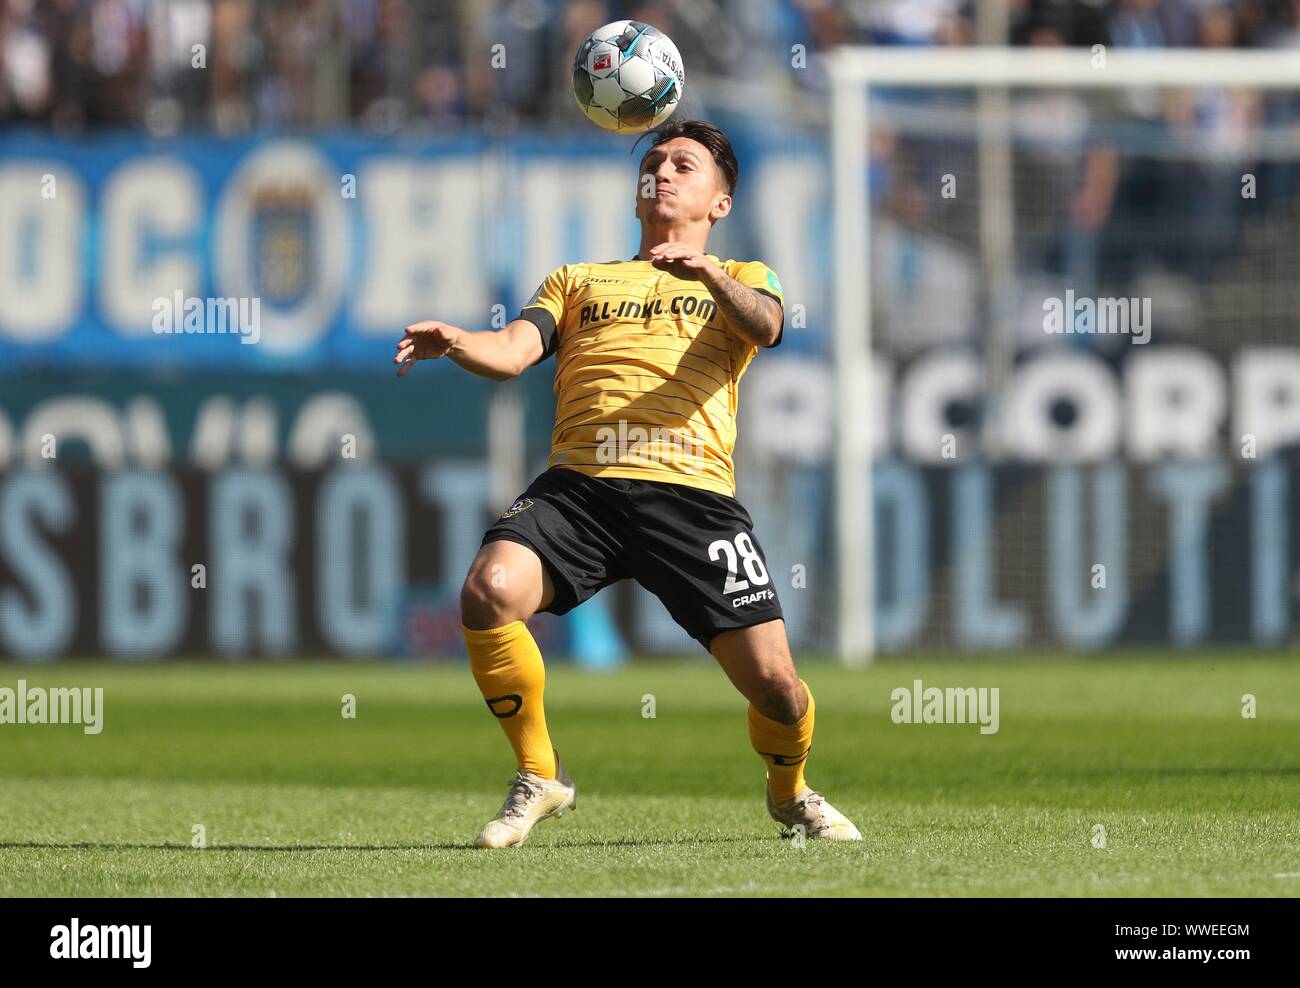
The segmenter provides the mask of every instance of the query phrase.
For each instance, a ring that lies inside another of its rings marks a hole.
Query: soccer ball
[[[622,20],[599,27],[579,47],[573,67],[573,89],[578,105],[589,118],[603,128],[622,133],[641,133],[659,125],[673,113],[684,89],[684,70],[680,56],[673,42],[656,28],[638,21]]]

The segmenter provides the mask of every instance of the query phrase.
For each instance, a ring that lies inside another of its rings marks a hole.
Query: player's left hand
[[[667,271],[684,280],[708,280],[714,273],[715,263],[699,248],[689,244],[678,242],[665,242],[650,249],[648,258],[656,267]]]

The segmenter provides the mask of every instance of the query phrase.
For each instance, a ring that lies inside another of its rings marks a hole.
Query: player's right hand
[[[417,360],[436,359],[445,355],[450,351],[463,331],[454,326],[437,321],[423,321],[406,327],[405,334],[396,344],[397,351],[393,362],[398,365],[397,376],[403,376]]]

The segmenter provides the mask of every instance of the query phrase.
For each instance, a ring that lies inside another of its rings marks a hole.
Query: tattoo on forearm
[[[727,277],[712,292],[725,321],[734,332],[746,340],[757,345],[764,343],[770,335],[772,322],[772,312],[766,297],[757,291],[742,284],[733,278]]]

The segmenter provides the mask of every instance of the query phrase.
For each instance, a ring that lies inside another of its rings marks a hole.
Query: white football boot
[[[796,827],[802,827],[804,835],[808,838],[842,841],[859,841],[863,839],[855,825],[826,801],[820,794],[806,786],[791,800],[779,805],[775,803],[769,788],[766,801],[769,814],[793,833]]]
[[[510,783],[510,789],[497,817],[484,826],[475,839],[478,848],[499,848],[523,845],[533,827],[542,820],[561,817],[564,812],[576,807],[576,789],[555,752],[558,779],[550,779],[531,772],[518,771]]]

